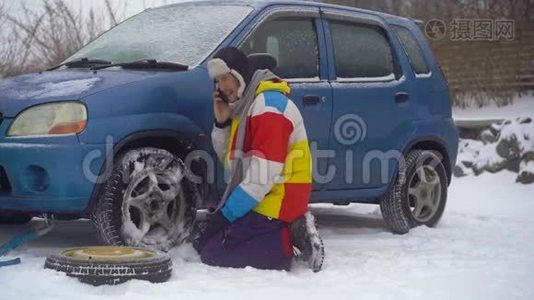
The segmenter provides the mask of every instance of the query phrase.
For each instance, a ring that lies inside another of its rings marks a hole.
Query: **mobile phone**
[[[226,103],[229,103],[229,101],[225,94],[219,89],[217,89],[218,93],[219,93],[219,97]]]

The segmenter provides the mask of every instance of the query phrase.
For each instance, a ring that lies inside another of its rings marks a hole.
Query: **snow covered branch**
[[[101,33],[118,22],[116,9],[112,8],[110,1],[106,0],[107,14],[98,14],[92,8],[88,11],[83,12],[81,8],[77,11],[66,4],[65,0],[44,0],[42,9],[38,10],[29,8],[23,1],[21,5],[22,12],[15,15],[6,12],[2,2],[0,6],[0,23],[3,29],[3,42],[0,46],[0,75],[11,76],[43,69],[58,64],[66,59],[87,43],[94,39]]]

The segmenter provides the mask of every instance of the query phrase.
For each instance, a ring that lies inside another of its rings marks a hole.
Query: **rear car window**
[[[394,66],[392,52],[391,48],[385,33],[382,28],[372,25],[343,22],[330,21],[330,26],[335,57],[336,74],[338,78],[366,78],[389,77],[393,80]]]
[[[406,53],[407,54],[412,68],[416,74],[426,74],[430,72],[422,51],[414,36],[407,28],[399,26],[393,26],[394,30],[402,43]]]

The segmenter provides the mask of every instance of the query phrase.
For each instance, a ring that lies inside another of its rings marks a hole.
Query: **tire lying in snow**
[[[190,172],[178,156],[163,149],[145,147],[131,150],[117,157],[110,177],[104,184],[97,197],[97,202],[91,217],[102,241],[108,245],[145,247],[158,250],[167,251],[172,247],[181,243],[187,238],[193,225],[196,213],[196,207],[200,197],[195,185],[190,179]]]
[[[69,276],[77,278],[82,282],[94,285],[116,285],[132,279],[146,280],[154,283],[165,282],[170,278],[172,271],[172,261],[168,256],[159,254],[153,251],[139,248],[108,246],[100,246],[96,247],[89,247],[75,248],[63,251],[61,254],[47,257],[45,264],[45,268],[63,272]]]
[[[406,155],[404,167],[399,167],[399,173],[396,180],[390,189],[380,200],[380,206],[382,214],[387,226],[395,233],[402,234],[406,233],[415,226],[424,225],[431,227],[437,224],[443,213],[446,204],[448,180],[445,169],[438,153],[432,151],[418,150],[413,150]]]

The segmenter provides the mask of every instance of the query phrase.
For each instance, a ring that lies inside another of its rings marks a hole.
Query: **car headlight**
[[[48,103],[32,107],[24,111],[15,119],[8,132],[7,136],[21,136],[44,135],[51,135],[74,134],[82,132],[85,129],[87,121],[87,111],[85,105],[79,102],[59,102],[57,103]]]

